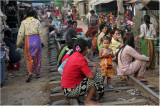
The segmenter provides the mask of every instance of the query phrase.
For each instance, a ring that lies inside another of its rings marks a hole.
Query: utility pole
[[[117,28],[119,28],[121,24],[121,20],[123,17],[123,0],[117,0],[118,13],[117,20]]]

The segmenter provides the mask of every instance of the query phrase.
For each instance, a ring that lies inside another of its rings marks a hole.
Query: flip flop
[[[43,77],[39,74],[37,76],[36,74],[36,79]]]
[[[27,79],[26,82],[30,82],[30,81],[32,78],[32,74],[30,74]]]
[[[147,80],[143,79],[137,79],[142,82],[147,82]]]

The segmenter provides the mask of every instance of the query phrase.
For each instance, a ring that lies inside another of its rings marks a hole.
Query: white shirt
[[[138,36],[141,38],[145,37],[143,38],[148,39],[154,39],[154,38],[156,34],[156,32],[153,24],[149,24],[149,29],[148,29],[146,24],[142,24],[140,28],[141,34]]]
[[[49,12],[47,12],[48,17],[50,17],[51,13]]]

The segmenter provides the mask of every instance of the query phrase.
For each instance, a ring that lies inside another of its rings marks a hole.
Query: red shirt
[[[80,83],[85,77],[90,75],[92,73],[88,66],[88,64],[86,60],[81,53],[77,52],[74,52],[68,59],[64,67],[62,76],[61,87],[64,88],[75,88],[75,86],[80,84]]]
[[[94,37],[92,41],[92,47],[93,51],[96,51],[96,45],[95,45],[97,37]]]

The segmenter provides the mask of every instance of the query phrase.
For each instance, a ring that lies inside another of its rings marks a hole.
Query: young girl
[[[112,61],[113,53],[112,49],[109,48],[110,43],[111,41],[109,37],[105,36],[104,36],[102,40],[102,43],[103,47],[100,51],[99,53],[99,57],[101,60],[100,64],[101,66],[101,73],[104,79],[105,79],[106,76],[107,78],[107,87],[110,88],[114,88],[110,85],[111,79],[111,78],[114,74],[114,70],[112,65]]]

